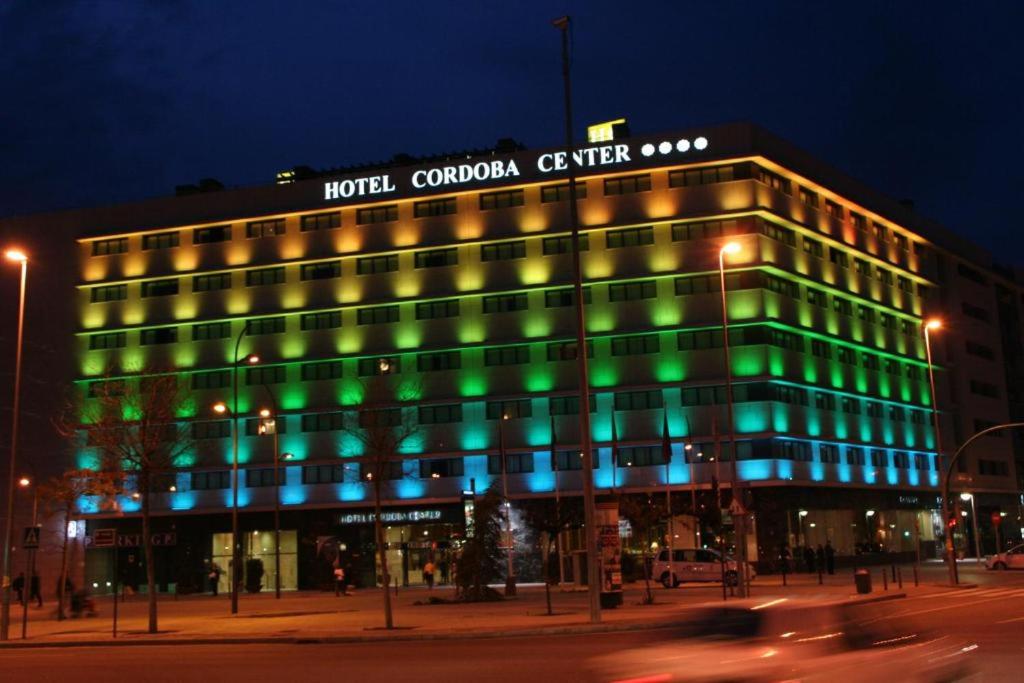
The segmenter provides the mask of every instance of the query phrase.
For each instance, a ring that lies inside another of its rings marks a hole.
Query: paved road
[[[0,652],[0,680],[8,683],[56,681],[78,683],[118,680],[167,682],[244,680],[248,683],[315,680],[396,681],[528,681],[591,681],[582,664],[592,657],[643,645],[656,633],[636,632],[536,638],[510,638],[498,640],[423,641],[340,645],[153,646],[27,650]],[[977,580],[979,588],[895,601],[885,605],[886,618],[903,619],[949,632],[969,634],[979,647],[977,660],[983,669],[974,680],[1019,681],[1024,661],[1024,574],[969,575],[965,578]],[[894,662],[893,681],[903,678],[898,662]]]

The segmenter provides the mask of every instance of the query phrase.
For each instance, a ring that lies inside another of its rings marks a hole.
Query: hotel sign
[[[471,160],[428,167],[327,181],[323,185],[323,200],[330,201],[358,198],[374,198],[397,194],[415,194],[424,190],[451,189],[485,185],[492,182],[533,181],[555,176],[563,176],[569,167],[570,157],[565,151],[544,151],[540,152],[527,152],[486,160]],[[570,163],[580,172],[598,169],[609,170],[637,166],[646,160],[652,161],[681,159],[692,151],[700,152],[706,149],[709,143],[706,137],[700,136],[693,139],[686,138],[651,141],[633,140],[591,145],[573,150]]]
[[[444,515],[440,509],[412,509],[409,510],[385,511],[381,513],[381,521],[385,523],[395,523],[440,521]],[[344,512],[339,515],[339,524],[344,525],[370,524],[375,522],[375,513]]]

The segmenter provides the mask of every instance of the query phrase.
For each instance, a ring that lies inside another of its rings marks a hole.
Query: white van
[[[719,552],[712,549],[675,549],[670,563],[668,549],[662,549],[652,565],[652,579],[660,581],[666,588],[675,587],[684,582],[722,582],[723,569]],[[725,563],[725,581],[727,585],[736,585],[738,581],[738,565],[736,561],[727,557]],[[751,581],[756,575],[755,568],[748,563],[748,574]]]

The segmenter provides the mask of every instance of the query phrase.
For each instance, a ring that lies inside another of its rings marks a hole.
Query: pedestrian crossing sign
[[[41,526],[39,525],[25,527],[24,532],[22,545],[23,549],[38,549],[40,540]]]

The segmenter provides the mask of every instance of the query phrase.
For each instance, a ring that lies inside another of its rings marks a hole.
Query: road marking
[[[1020,621],[1024,621],[1024,617],[1015,617],[1017,618],[1013,618],[996,622],[998,624],[1004,624],[1016,622]]]

